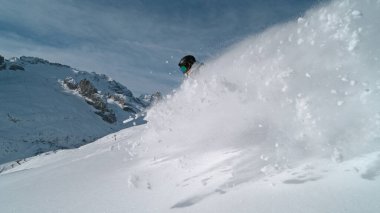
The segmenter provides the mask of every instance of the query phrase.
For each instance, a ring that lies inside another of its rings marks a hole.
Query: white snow
[[[0,212],[264,212],[291,212],[378,213],[380,208],[380,116],[379,61],[373,57],[379,55],[379,16],[380,3],[376,1],[355,1],[341,0],[332,2],[309,12],[301,19],[272,28],[237,45],[215,60],[207,63],[197,75],[185,80],[178,90],[148,111],[146,125],[130,128],[107,136],[81,148],[36,157],[0,174]],[[353,34],[359,27],[363,29],[354,49],[347,48],[354,38]],[[362,16],[353,18],[351,13],[355,10],[361,11]],[[299,39],[304,39],[302,45],[297,44]]]

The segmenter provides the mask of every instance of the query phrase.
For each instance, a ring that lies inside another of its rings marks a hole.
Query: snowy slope
[[[239,173],[243,168],[237,165],[242,161],[244,149],[228,149],[204,152],[200,150],[194,152],[167,148],[160,152],[151,153],[141,147],[140,140],[144,127],[140,126],[117,133],[116,141],[112,135],[76,150],[60,151],[53,155],[40,156],[0,175],[0,198],[2,212],[254,212],[361,212],[374,213],[379,211],[380,181],[378,177],[380,168],[380,152],[375,152],[337,164],[327,159],[314,159],[288,169],[279,174],[275,170],[271,175],[247,165],[246,172],[257,171],[257,176],[240,186],[238,181],[245,175]]]
[[[0,111],[0,164],[14,160],[32,156],[39,153],[65,148],[73,148],[91,142],[96,139],[126,127],[132,126],[132,122],[127,124],[123,124],[124,120],[141,112],[149,103],[134,97],[127,88],[104,75],[75,70],[67,66],[51,63],[41,59],[29,57],[22,57],[4,61],[3,67],[0,71],[0,98],[1,102]],[[73,85],[83,83],[82,87],[69,89],[65,82],[71,81]],[[93,94],[90,93],[95,87],[97,91]],[[97,101],[98,105],[94,104],[92,99]],[[88,82],[87,86],[82,82]]]
[[[81,148],[33,158],[21,165],[0,174],[0,200],[2,212],[291,212],[378,213],[380,208],[380,106],[379,37],[379,16],[380,2],[374,0],[358,1],[338,0],[310,11],[302,18],[271,29],[232,48],[221,57],[206,64],[198,75],[186,80],[179,89],[149,110],[146,119],[148,124],[122,130]]]

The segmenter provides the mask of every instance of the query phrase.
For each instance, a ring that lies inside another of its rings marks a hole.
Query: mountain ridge
[[[90,73],[85,71],[80,71],[66,65],[55,63],[36,57],[25,57],[5,59],[1,55],[0,60],[0,83],[2,105],[0,109],[0,144],[1,148],[0,155],[0,164],[36,155],[42,153],[62,149],[75,148],[93,141],[101,137],[124,128],[144,123],[143,116],[135,116],[142,114],[152,103],[160,98],[160,93],[135,97],[131,91],[123,85],[103,74]],[[133,123],[123,123],[125,119],[136,118]]]

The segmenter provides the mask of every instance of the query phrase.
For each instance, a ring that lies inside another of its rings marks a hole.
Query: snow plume
[[[271,29],[259,35],[249,38],[232,48],[219,58],[206,62],[198,75],[184,81],[180,89],[150,110],[147,117],[148,127],[142,138],[150,149],[157,153],[161,149],[171,147],[176,150],[192,150],[196,153],[206,153],[217,150],[234,150],[240,154],[232,163],[234,172],[247,174],[247,179],[251,179],[259,173],[269,173],[293,166],[304,159],[314,157],[332,158],[332,160],[339,162],[369,151],[379,150],[380,135],[380,51],[378,47],[380,30],[380,2],[375,0],[357,1],[342,0],[333,2],[308,12],[305,16],[294,21]]]

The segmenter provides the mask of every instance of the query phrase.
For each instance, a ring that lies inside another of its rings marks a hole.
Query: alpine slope
[[[38,58],[24,56],[7,60],[0,56],[0,98],[1,102],[0,111],[0,164],[9,163],[0,167],[0,171],[7,167],[18,164],[26,158],[39,154],[60,149],[76,148],[119,130],[134,125],[143,123],[140,115],[149,106],[156,95],[143,95],[136,98],[129,89],[105,75],[80,71],[65,65],[54,63]],[[127,119],[132,122],[122,122]]]
[[[210,212],[309,213],[332,212],[337,213],[380,212],[380,51],[380,12],[380,0],[337,0],[310,10],[304,16],[290,22],[276,26],[258,35],[251,37],[229,49],[220,57],[206,62],[198,74],[184,81],[181,87],[158,103],[147,112],[146,124],[122,130],[77,149],[59,151],[55,154],[38,156],[0,174],[0,212]]]

